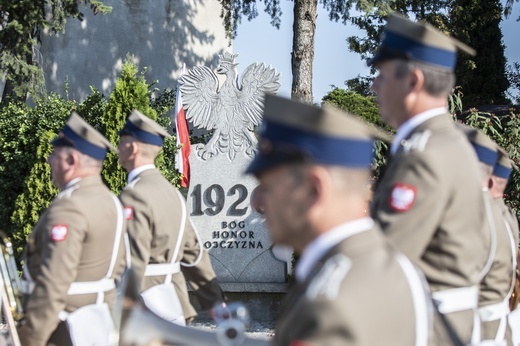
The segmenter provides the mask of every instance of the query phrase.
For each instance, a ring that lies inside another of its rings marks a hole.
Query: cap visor
[[[268,155],[266,155],[259,153],[253,160],[245,172],[247,174],[253,174],[258,175],[258,174],[267,170],[272,169],[280,165],[303,161],[302,157],[299,157],[285,153],[279,152],[273,152]]]
[[[133,136],[132,132],[127,129],[128,128],[124,128],[120,130],[116,133],[121,136],[124,135],[128,135]]]
[[[61,147],[65,146],[70,147],[74,147],[74,145],[64,137],[56,137],[49,143],[52,145],[57,147]]]
[[[374,57],[367,62],[367,65],[370,66],[388,60],[399,59],[410,60],[410,56],[407,53],[400,50],[392,49],[388,47],[384,46],[381,46],[377,51]]]

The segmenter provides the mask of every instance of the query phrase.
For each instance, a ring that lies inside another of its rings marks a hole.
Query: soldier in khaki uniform
[[[54,184],[59,188],[60,192],[43,214],[29,236],[23,270],[25,287],[25,320],[19,331],[21,341],[24,346],[51,345],[64,346],[72,344],[67,325],[62,321],[67,315],[86,305],[105,301],[110,304],[115,297],[115,279],[119,279],[124,267],[124,244],[122,240],[124,232],[124,218],[120,202],[103,183],[100,175],[103,160],[109,148],[113,148],[107,140],[74,112],[57,138],[52,141],[53,150],[48,159]],[[90,333],[87,327],[83,332]]]
[[[511,251],[513,254],[513,271],[508,294],[510,295],[509,308],[512,311],[517,309],[517,301],[520,291],[518,288],[519,264],[518,260],[519,228],[517,218],[513,210],[505,204],[503,197],[506,186],[510,175],[512,171],[512,164],[507,153],[502,148],[498,148],[498,152],[499,156],[491,177],[490,192],[494,200],[500,211],[507,229],[510,236]],[[512,339],[519,343],[520,341],[520,311],[515,311],[516,318],[510,317],[509,325],[512,329]],[[502,307],[504,303],[500,302],[495,308],[503,311]],[[503,320],[501,317],[499,326],[503,327]]]
[[[479,314],[481,322],[481,341],[489,341],[497,344],[512,345],[511,332],[507,322],[507,317],[509,313],[509,300],[515,275],[516,243],[513,234],[503,215],[499,205],[490,193],[489,188],[492,184],[492,174],[499,158],[498,147],[491,139],[479,131],[465,126],[461,127],[474,148],[480,163],[483,183],[483,188],[491,238],[490,259],[484,273],[480,284],[479,301]]]
[[[123,168],[128,171],[128,184],[120,194],[120,198],[124,206],[127,220],[131,251],[131,264],[140,283],[141,293],[168,280],[164,275],[170,275],[182,307],[184,319],[174,321],[180,324],[196,315],[196,311],[189,301],[186,282],[189,282],[203,309],[211,309],[214,304],[224,301],[224,295],[218,283],[207,252],[203,250],[197,233],[190,220],[184,197],[160,173],[154,165],[154,161],[161,149],[164,137],[170,136],[162,127],[143,114],[134,109],[120,133],[122,137],[119,146],[119,161]],[[175,317],[162,315],[173,322]],[[145,300],[150,308],[150,302]]]
[[[372,158],[372,130],[351,116],[331,108],[319,108],[266,94],[262,130],[259,141],[259,152],[247,170],[258,178],[260,183],[253,200],[254,208],[263,212],[274,244],[290,245],[301,256],[295,271],[296,283],[288,293],[278,320],[272,345],[344,345],[388,346],[427,345],[431,336],[429,327],[432,319],[426,285],[410,261],[394,249],[371,218],[366,216],[369,170]]]
[[[371,207],[371,214],[394,244],[424,272],[440,314],[434,328],[449,324],[463,344],[470,344],[478,299],[478,289],[479,277],[486,262],[489,248],[479,168],[475,153],[461,131],[457,130],[446,107],[447,98],[455,82],[454,71],[457,48],[473,54],[472,49],[457,41],[446,36],[428,24],[412,22],[398,15],[389,15],[381,44],[370,64],[380,70],[371,87],[376,93],[382,119],[397,130],[391,146],[391,156],[384,175],[378,182]]]
[[[491,178],[490,192],[496,204],[498,204],[501,211],[508,225],[511,229],[513,235],[516,240],[517,246],[519,243],[519,237],[520,233],[519,229],[518,220],[514,211],[510,207],[506,205],[503,198],[505,189],[512,171],[512,163],[504,149],[498,147],[498,152],[499,156],[496,164],[495,164]]]

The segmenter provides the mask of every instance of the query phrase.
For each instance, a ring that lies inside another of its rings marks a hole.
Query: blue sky
[[[292,44],[292,32],[293,16],[292,11],[293,1],[283,0],[281,2],[283,12],[281,26],[279,30],[271,26],[269,17],[263,10],[263,5],[259,3],[259,16],[250,22],[244,18],[238,29],[238,35],[233,44],[234,53],[240,54],[237,59],[239,74],[252,63],[261,62],[272,65],[277,71],[281,72],[279,95],[290,97],[292,77],[290,55]],[[368,75],[369,70],[358,54],[349,51],[347,46],[346,37],[354,35],[362,35],[363,33],[352,26],[330,21],[325,11],[318,4],[318,15],[316,28],[314,64],[313,69],[313,94],[315,102],[319,102],[324,95],[331,90],[331,85],[344,88],[344,81],[359,75]],[[502,23],[502,27],[506,49],[505,53],[509,63],[520,62],[520,45],[514,41],[518,42],[518,33],[520,29],[520,22],[515,21],[519,14],[520,4],[516,4],[513,10],[513,15],[506,21]]]

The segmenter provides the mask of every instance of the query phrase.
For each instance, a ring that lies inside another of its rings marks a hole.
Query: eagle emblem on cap
[[[214,73],[210,68],[203,66],[194,67],[181,77],[179,82],[187,118],[197,127],[215,131],[206,145],[197,147],[197,154],[201,159],[206,160],[218,154],[227,154],[229,159],[233,160],[238,152],[243,152],[250,157],[254,157],[257,141],[252,131],[254,127],[260,124],[262,116],[262,103],[265,93],[276,93],[280,86],[279,79],[280,75],[275,69],[260,63],[255,63],[247,67],[241,77],[239,85],[238,80],[237,64],[235,60],[238,54],[223,53],[220,58],[218,66]],[[224,82],[220,86],[217,74],[225,76]]]

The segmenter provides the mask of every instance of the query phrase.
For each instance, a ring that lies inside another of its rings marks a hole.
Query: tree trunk
[[[1,95],[0,104],[8,104],[8,103],[21,100],[21,98],[17,96],[14,92],[14,85],[12,81],[8,78],[6,78],[2,96]]]
[[[292,75],[292,99],[311,104],[313,103],[312,83],[314,51],[314,41],[316,25],[317,7],[317,0],[294,0],[293,46],[293,50],[291,55]]]

